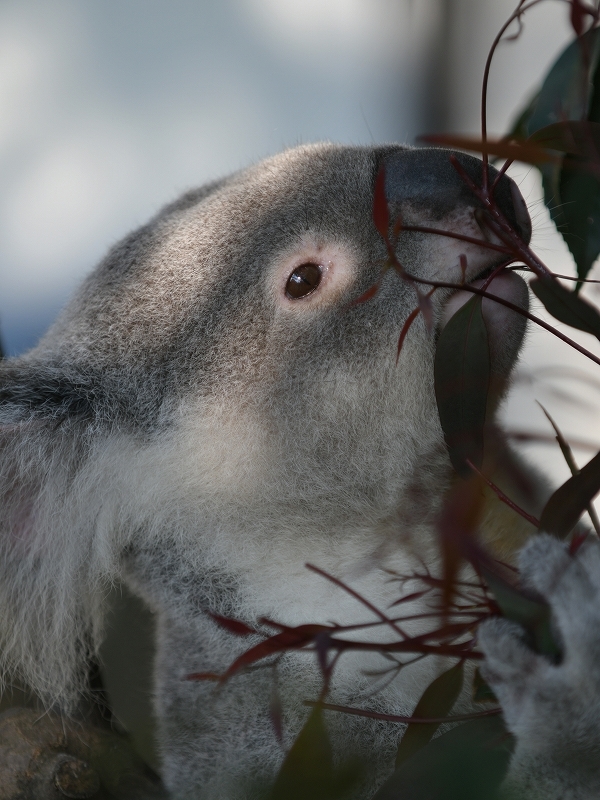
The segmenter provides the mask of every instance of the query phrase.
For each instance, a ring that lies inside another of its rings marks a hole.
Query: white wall
[[[0,330],[10,353],[24,350],[43,332],[71,289],[113,242],[183,190],[299,142],[326,139],[353,143],[413,138],[422,126],[422,62],[428,63],[435,32],[437,0],[207,0],[2,0],[0,7]]]

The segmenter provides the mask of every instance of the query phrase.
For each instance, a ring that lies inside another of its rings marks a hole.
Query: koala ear
[[[74,374],[61,369],[47,366],[37,369],[34,365],[26,364],[20,367],[19,362],[6,362],[0,369],[0,424],[18,423],[33,420],[64,421],[69,419],[90,420],[96,415],[96,410],[100,404],[102,391],[90,380],[91,376],[82,373]]]
[[[90,505],[95,488],[83,484],[78,471],[90,459],[89,436],[81,435],[92,424],[97,436],[99,415],[98,388],[92,388],[91,376],[70,374],[52,366],[39,369],[26,359],[0,363],[0,578],[0,680],[19,679],[38,693],[46,704],[73,710],[84,688],[87,659],[95,651],[102,622],[101,597],[107,583],[106,555],[94,551],[93,530],[102,498]]]

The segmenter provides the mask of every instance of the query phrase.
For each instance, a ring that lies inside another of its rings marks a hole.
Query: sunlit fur
[[[438,560],[433,522],[453,478],[435,406],[433,375],[436,322],[446,291],[434,295],[434,331],[415,321],[396,365],[397,336],[416,301],[415,289],[389,271],[374,299],[358,306],[351,303],[378,279],[387,253],[372,221],[373,185],[381,162],[386,164],[390,208],[409,222],[453,229],[481,238],[468,193],[439,151],[314,145],[291,150],[180,199],[108,252],[37,348],[0,368],[1,474],[0,649],[3,669],[26,680],[47,702],[72,711],[85,687],[85,662],[102,641],[105,598],[112,583],[124,580],[158,615],[156,702],[164,778],[176,798],[242,798],[274,773],[283,755],[268,716],[273,670],[241,675],[222,688],[182,680],[188,672],[223,670],[248,643],[221,631],[205,614],[207,609],[253,622],[263,615],[287,623],[370,620],[357,602],[303,567],[307,560],[325,568],[385,608],[398,595],[383,569],[410,571],[421,557],[433,568]],[[364,670],[382,659],[353,657],[341,660],[332,698],[406,714],[439,665],[420,662],[379,695]],[[418,276],[460,281],[459,254],[468,254],[468,280],[499,259],[496,252],[437,236],[403,233],[398,243],[398,259]],[[331,716],[337,747],[366,757],[372,769],[364,783],[365,797],[391,768],[398,727]],[[307,711],[301,701],[317,697],[321,681],[313,655],[287,655],[279,667],[286,742],[291,741]],[[531,527],[492,499],[487,512],[486,534],[504,553],[513,550]],[[306,260],[324,264],[324,282],[313,294],[294,302],[285,297],[285,281],[294,267]],[[522,340],[523,322],[516,316],[492,351],[493,366],[505,382]],[[404,156],[413,164],[404,179]]]

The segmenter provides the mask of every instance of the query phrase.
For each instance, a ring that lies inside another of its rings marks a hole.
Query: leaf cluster
[[[385,173],[380,171],[374,189],[373,221],[387,248],[383,273],[391,270],[415,292],[415,307],[398,335],[398,359],[413,322],[421,315],[430,331],[433,327],[432,295],[440,289],[471,291],[473,296],[448,322],[438,337],[434,374],[438,411],[450,458],[458,477],[437,522],[443,567],[440,577],[423,568],[422,573],[391,577],[409,588],[389,609],[380,609],[340,580],[316,567],[309,567],[360,601],[374,616],[374,622],[354,626],[306,624],[290,628],[274,620],[261,619],[256,627],[214,615],[215,622],[233,634],[253,641],[222,675],[195,673],[188,679],[226,682],[242,670],[277,666],[289,651],[312,653],[322,674],[322,695],[306,702],[312,708],[269,793],[269,800],[342,798],[362,784],[363,764],[336,758],[327,732],[326,713],[345,713],[405,726],[397,751],[395,771],[372,800],[479,799],[495,797],[510,756],[512,742],[503,725],[493,693],[475,669],[472,695],[475,702],[487,703],[486,710],[466,716],[451,714],[465,680],[465,664],[480,660],[475,631],[483,619],[500,614],[520,623],[527,630],[532,647],[552,660],[561,658],[547,604],[523,591],[516,570],[495,560],[477,540],[482,494],[485,485],[533,527],[569,541],[572,553],[589,533],[579,521],[587,511],[598,533],[600,526],[591,502],[600,490],[600,452],[579,470],[565,437],[544,409],[572,475],[548,500],[538,520],[517,505],[483,473],[488,434],[491,376],[489,336],[481,306],[485,297],[523,315],[600,366],[600,359],[556,326],[487,291],[490,282],[501,270],[519,268],[530,275],[529,288],[555,321],[600,339],[600,312],[580,293],[600,252],[600,17],[597,7],[581,0],[568,0],[575,39],[554,63],[536,94],[505,137],[494,141],[487,136],[486,91],[493,54],[503,38],[519,38],[525,13],[544,0],[521,0],[492,46],[483,78],[482,137],[438,136],[422,137],[430,143],[478,152],[483,156],[480,182],[474,182],[451,153],[449,158],[482,209],[482,222],[492,235],[481,240],[444,230],[407,225],[391,219],[385,193]],[[412,662],[435,654],[453,661],[426,689],[409,717],[326,702],[332,674],[340,658],[348,651],[378,652],[390,667],[374,677],[390,682]],[[494,197],[498,180],[515,159],[533,165],[541,174],[545,203],[573,258],[577,277],[569,287],[549,269],[504,216]],[[449,237],[496,250],[504,259],[482,288],[465,283],[466,256],[461,257],[462,283],[426,280],[407,272],[396,256],[399,237],[410,231]],[[281,735],[281,705],[275,702],[271,714],[276,734]],[[422,634],[407,635],[404,623],[420,619]],[[368,302],[379,290],[380,280],[354,302]],[[489,158],[505,159],[496,178],[489,168]],[[463,580],[465,562],[470,565],[473,581]]]

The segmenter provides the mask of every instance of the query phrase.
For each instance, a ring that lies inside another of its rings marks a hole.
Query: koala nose
[[[383,161],[385,172],[385,189],[388,202],[399,211],[406,205],[422,209],[435,219],[440,219],[461,207],[481,208],[481,204],[451,163],[450,156],[455,157],[475,184],[482,185],[482,161],[463,153],[433,148],[397,150],[384,156]],[[494,196],[500,210],[527,244],[531,240],[531,223],[524,199],[514,181],[503,174],[494,191]],[[499,171],[489,165],[490,181],[493,182]]]

